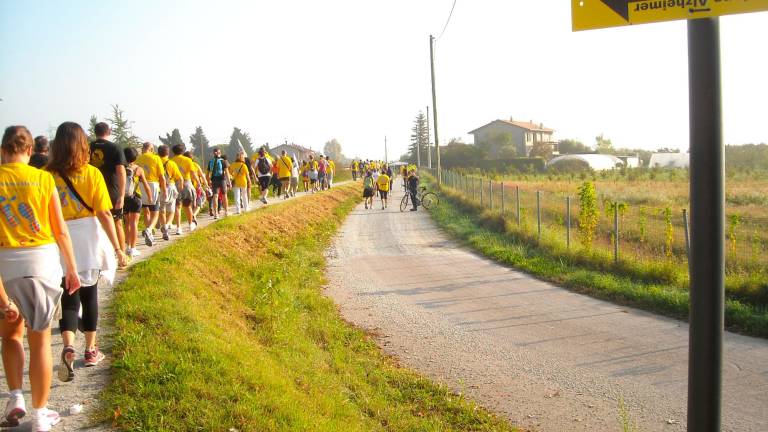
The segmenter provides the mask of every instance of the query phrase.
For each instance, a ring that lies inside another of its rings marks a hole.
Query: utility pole
[[[426,110],[427,132],[427,160],[428,168],[431,169],[432,168],[431,153],[430,135],[429,118],[429,106],[426,106]]]
[[[385,164],[388,164],[387,146],[387,138],[385,135],[384,140],[384,146],[385,156],[384,160]]]
[[[434,62],[434,54],[433,52],[434,38],[431,34],[429,38],[430,52],[431,76],[432,95],[433,115],[433,119],[435,142],[437,165],[437,178],[438,186],[441,185],[441,169],[440,156],[438,132],[437,112],[436,103],[435,81]]]

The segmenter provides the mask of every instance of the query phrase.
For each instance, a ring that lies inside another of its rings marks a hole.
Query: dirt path
[[[57,431],[72,431],[79,430],[102,431],[110,430],[110,425],[95,425],[89,418],[97,407],[99,394],[108,385],[112,358],[111,351],[111,335],[113,321],[110,308],[113,292],[112,288],[99,284],[100,323],[99,338],[102,351],[107,355],[107,359],[96,367],[84,368],[82,359],[84,344],[82,334],[78,334],[75,346],[79,357],[75,364],[76,376],[74,382],[64,383],[59,381],[56,374],[59,364],[59,358],[63,345],[59,336],[58,323],[54,323],[52,346],[54,370],[51,394],[48,407],[58,411],[63,417],[62,422],[53,429]],[[158,230],[156,234],[156,244],[150,248],[145,246],[143,238],[139,237],[138,246],[141,256],[133,259],[132,265],[147,259],[154,254],[187,235],[187,224],[183,223],[185,233],[180,236],[171,234],[169,241],[163,241]],[[31,409],[31,397],[29,390],[28,370],[25,365],[24,378],[24,390],[28,413]],[[19,427],[3,429],[9,431],[31,431],[31,418],[28,414]],[[202,211],[198,217],[199,228],[203,228],[216,221]],[[69,415],[69,408],[75,404],[81,404],[85,407],[82,413],[75,415]],[[4,403],[8,396],[7,385],[3,384],[4,392],[0,395],[3,399],[0,409],[5,407]],[[127,271],[119,271],[115,283],[119,284],[127,275]],[[263,207],[262,202],[251,202],[251,211]],[[270,199],[270,203],[283,203],[284,199]],[[0,379],[5,383],[4,371],[0,368]],[[300,191],[296,198],[301,198],[308,195]],[[231,217],[235,217],[233,208],[230,208]],[[25,341],[25,347],[28,357],[28,348]]]
[[[329,254],[329,295],[339,304],[343,317],[377,335],[380,346],[403,364],[463,392],[485,406],[511,419],[514,423],[533,430],[552,431],[574,430],[603,431],[619,430],[619,399],[624,401],[631,419],[644,431],[684,431],[686,420],[688,327],[686,323],[579,295],[500,265],[461,248],[438,229],[425,212],[400,212],[398,206],[402,194],[396,192],[388,210],[356,208],[343,226]],[[726,431],[768,431],[768,341],[726,333],[724,353],[723,425]]]

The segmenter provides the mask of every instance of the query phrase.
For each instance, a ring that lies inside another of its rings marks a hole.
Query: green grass
[[[129,277],[117,290],[113,307],[116,327],[113,380],[105,395],[101,418],[127,430],[160,430],[319,431],[373,431],[514,430],[511,426],[443,387],[400,367],[382,353],[368,335],[341,320],[333,302],[322,295],[324,252],[342,220],[360,200],[359,185],[346,185],[329,192],[270,206],[237,218],[229,218],[190,235],[133,268]]]
[[[608,258],[585,254],[577,248],[570,250],[545,242],[537,244],[535,236],[522,234],[507,220],[495,213],[489,211],[451,191],[443,189],[441,193],[441,203],[430,211],[433,218],[444,230],[470,247],[501,263],[506,264],[543,279],[591,296],[681,319],[687,319],[689,311],[689,292],[665,268],[649,265],[620,263],[614,266]],[[725,301],[725,323],[727,329],[759,337],[768,337],[768,312],[766,308],[753,306],[732,298]]]

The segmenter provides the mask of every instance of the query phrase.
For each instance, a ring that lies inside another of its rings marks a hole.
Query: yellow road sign
[[[665,21],[694,19],[741,13],[763,11],[768,10],[768,0],[572,0],[572,26],[574,31]]]

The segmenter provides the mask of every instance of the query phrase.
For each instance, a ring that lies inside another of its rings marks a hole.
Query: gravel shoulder
[[[75,381],[64,383],[58,380],[56,372],[59,366],[59,357],[63,347],[57,323],[53,323],[52,336],[52,347],[54,371],[48,407],[59,412],[63,421],[53,429],[57,431],[74,431],[78,430],[99,431],[111,430],[110,425],[95,424],[90,418],[98,406],[98,398],[109,383],[112,360],[111,340],[113,336],[113,318],[110,306],[112,302],[113,288],[100,283],[99,288],[100,321],[98,337],[100,348],[106,355],[105,361],[94,367],[85,368],[83,362],[84,340],[82,334],[78,333],[75,345],[78,357],[75,363]],[[157,231],[155,244],[152,248],[145,246],[142,236],[137,243],[137,247],[142,255],[133,259],[129,267],[149,258],[154,254],[187,235],[187,224],[183,223],[184,233],[180,236],[171,234],[169,241],[164,241]],[[27,357],[24,373],[24,392],[28,411],[31,410],[31,398],[28,371],[28,347],[25,339],[25,349]],[[31,431],[31,416],[26,416],[18,427],[3,429],[7,431]],[[199,230],[217,221],[202,211],[198,217]],[[84,409],[80,414],[70,416],[69,409],[74,404],[82,404]],[[119,271],[114,284],[116,286],[127,277],[129,271]],[[1,410],[8,396],[7,385],[3,384],[4,391],[0,395],[3,399]],[[263,207],[263,203],[251,201],[251,211]],[[0,369],[0,379],[5,383],[4,369]],[[275,204],[285,200],[272,198],[269,203]],[[310,195],[300,192],[294,200]],[[230,217],[238,217],[233,215],[234,207],[230,207]]]
[[[366,210],[360,205],[347,219],[329,252],[327,294],[336,301],[344,318],[374,334],[383,350],[408,366],[468,396],[526,429],[548,431],[575,430],[621,431],[619,401],[623,401],[632,422],[644,431],[685,431],[686,418],[688,334],[687,323],[590,298],[541,281],[465,250],[446,236],[423,211],[400,213],[398,206],[402,193],[398,190],[392,194],[390,208]],[[726,333],[724,349],[723,424],[724,431],[768,431],[768,340]]]

